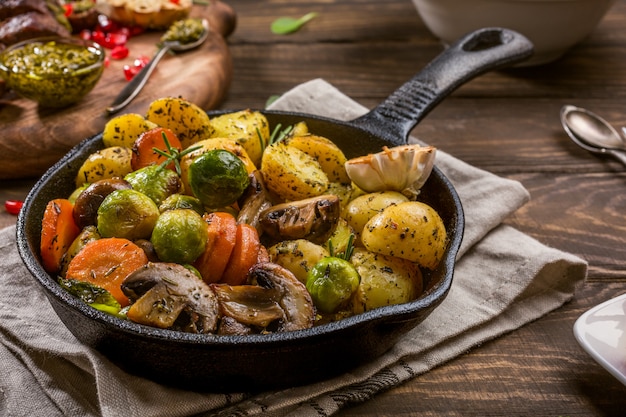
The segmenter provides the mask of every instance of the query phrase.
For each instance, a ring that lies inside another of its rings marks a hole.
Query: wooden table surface
[[[475,166],[521,182],[530,191],[532,200],[505,222],[550,246],[581,256],[589,262],[588,279],[569,304],[532,323],[477,348],[429,372],[361,404],[343,409],[341,416],[458,416],[622,416],[626,414],[626,388],[585,353],[573,337],[572,326],[579,316],[593,306],[626,292],[626,169],[618,163],[591,154],[576,147],[562,130],[558,113],[563,104],[573,104],[593,110],[618,126],[626,125],[626,0],[619,0],[591,36],[557,62],[540,67],[493,72],[469,82],[443,101],[413,132],[431,144]],[[281,93],[302,82],[321,76],[367,107],[373,107],[443,50],[421,21],[410,0],[272,1],[228,0],[238,14],[238,27],[229,40],[234,66],[233,82],[223,108],[263,107],[270,96]],[[321,15],[298,33],[288,36],[273,35],[269,30],[270,22],[281,15],[299,16],[311,11],[317,11]],[[23,199],[35,179],[1,181],[0,200]],[[15,223],[15,216],[0,212],[0,227]]]

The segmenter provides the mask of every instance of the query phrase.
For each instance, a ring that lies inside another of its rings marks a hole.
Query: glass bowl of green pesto
[[[56,108],[66,107],[79,101],[94,88],[101,76],[104,68],[105,51],[99,44],[77,38],[50,37],[27,40],[13,45],[4,50],[0,55],[0,78],[4,79],[7,86],[25,98],[37,101],[40,106]]]

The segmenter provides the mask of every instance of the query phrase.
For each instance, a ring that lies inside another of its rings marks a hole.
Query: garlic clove
[[[437,148],[431,146],[409,145],[402,145],[391,148],[383,147],[382,151],[374,154],[370,154],[348,160],[345,164],[346,171],[352,182],[366,192],[389,191],[399,191],[412,200],[418,195],[421,188],[429,177],[433,167]]]

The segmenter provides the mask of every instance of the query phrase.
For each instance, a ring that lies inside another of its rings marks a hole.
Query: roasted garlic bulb
[[[386,147],[380,152],[351,159],[344,164],[349,177],[359,188],[367,192],[390,191],[399,191],[410,199],[414,199],[428,178],[434,165],[436,148],[431,146],[409,145],[403,145],[391,148]]]

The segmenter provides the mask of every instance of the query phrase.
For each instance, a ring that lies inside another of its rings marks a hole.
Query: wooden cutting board
[[[0,179],[10,179],[36,177],[43,173],[70,149],[82,140],[101,132],[105,124],[111,117],[104,111],[127,83],[123,73],[123,65],[132,63],[138,55],[152,56],[157,50],[156,45],[163,32],[152,32],[131,38],[127,45],[130,51],[128,58],[119,61],[111,60],[95,88],[79,102],[65,109],[42,109],[35,102],[21,98],[10,91],[0,97]],[[207,110],[216,107],[225,97],[232,78],[232,63],[226,40],[235,28],[236,14],[230,6],[218,0],[212,0],[207,6],[196,5],[190,14],[194,17],[204,17],[209,20],[211,33],[206,42],[196,50],[177,55],[168,55],[163,58],[139,95],[124,109],[117,114],[130,113],[145,114],[151,101],[161,97],[180,96]]]

